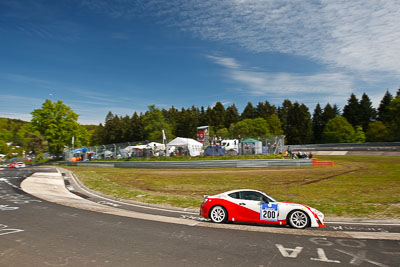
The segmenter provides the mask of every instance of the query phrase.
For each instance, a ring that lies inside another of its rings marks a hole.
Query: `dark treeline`
[[[335,103],[322,106],[318,103],[312,113],[306,105],[286,99],[280,106],[271,105],[268,101],[260,102],[256,105],[249,102],[241,113],[234,104],[225,108],[221,102],[217,102],[214,107],[194,107],[177,109],[173,106],[169,109],[158,109],[153,104],[147,112],[138,114],[135,112],[131,117],[115,115],[110,111],[106,117],[104,125],[100,124],[94,131],[91,137],[91,145],[118,143],[162,139],[162,129],[166,133],[168,141],[177,136],[181,137],[196,138],[197,127],[206,125],[211,126],[210,136],[216,136],[224,138],[250,137],[261,138],[266,136],[285,135],[287,144],[330,143],[355,142],[373,142],[400,141],[400,88],[395,98],[387,91],[383,97],[378,108],[373,108],[370,98],[364,93],[359,100],[353,93],[349,98],[342,112]]]

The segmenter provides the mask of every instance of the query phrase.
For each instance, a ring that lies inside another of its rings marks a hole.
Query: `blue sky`
[[[272,104],[279,105],[286,99],[306,104],[313,111],[317,102],[324,106],[328,102],[343,107],[352,92],[359,97],[366,91],[376,107],[388,89],[394,95],[400,86],[400,1],[354,0],[317,1],[275,0],[106,0],[31,0],[1,0],[0,8],[0,117],[17,118],[30,121],[30,113],[41,106],[45,99],[61,100],[80,115],[79,122],[85,124],[96,124],[103,122],[108,111],[124,116],[146,111],[148,105],[154,104],[159,108],[202,106],[212,106],[219,100],[226,106],[234,103],[241,113],[247,102],[256,103],[267,100]]]

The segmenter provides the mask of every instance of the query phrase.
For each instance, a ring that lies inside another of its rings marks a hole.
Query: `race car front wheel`
[[[211,209],[210,214],[210,218],[212,222],[217,223],[223,223],[227,221],[228,216],[227,212],[225,208],[221,206],[215,206]]]
[[[289,223],[291,227],[298,229],[303,229],[307,227],[309,223],[309,219],[306,213],[300,210],[296,210],[292,212],[291,212],[289,216]]]

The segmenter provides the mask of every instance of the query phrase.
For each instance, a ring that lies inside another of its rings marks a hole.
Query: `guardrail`
[[[271,160],[255,159],[253,160],[221,160],[187,161],[111,161],[103,162],[97,161],[75,162],[60,162],[59,165],[76,166],[81,166],[117,168],[165,169],[199,169],[222,168],[247,168],[270,167],[312,167],[312,159],[273,159]]]
[[[290,147],[292,151],[299,151],[297,150],[306,151],[316,151],[320,150],[333,151],[387,151],[394,151],[392,152],[400,151],[400,142],[377,142],[375,143],[342,143],[320,144],[316,144],[294,145],[285,145],[284,148],[287,149]]]

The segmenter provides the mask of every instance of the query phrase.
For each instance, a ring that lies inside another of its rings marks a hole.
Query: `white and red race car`
[[[25,168],[26,166],[24,162],[13,162],[15,163],[11,163],[10,166],[12,168]]]
[[[280,225],[289,225],[294,228],[301,229],[308,227],[325,227],[324,220],[324,214],[316,209],[297,203],[290,203],[277,201],[273,198],[262,192],[255,190],[244,189],[240,190],[234,190],[211,196],[206,196],[201,206],[200,212],[201,216],[207,218],[216,223],[223,223],[229,221],[238,222],[262,223]]]

